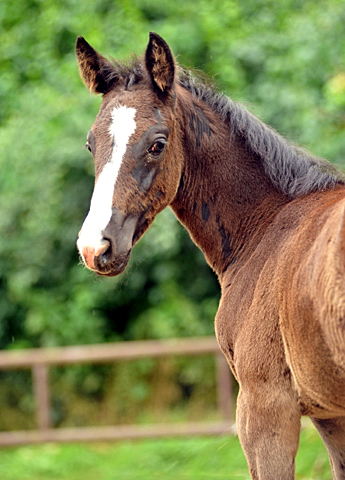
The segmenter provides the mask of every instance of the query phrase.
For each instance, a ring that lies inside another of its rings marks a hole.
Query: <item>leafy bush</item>
[[[150,29],[156,31],[168,40],[181,64],[203,70],[215,79],[220,88],[237,100],[251,103],[253,111],[292,140],[340,165],[344,165],[345,85],[345,37],[343,33],[345,14],[342,2],[335,0],[287,0],[276,2],[269,0],[198,0],[194,2],[162,0],[96,0],[91,2],[76,0],[5,0],[0,6],[0,105],[1,185],[0,212],[0,348],[16,348],[211,334],[219,293],[217,281],[202,257],[168,210],[160,214],[152,228],[135,249],[130,269],[118,279],[99,279],[79,265],[75,243],[78,231],[88,210],[93,184],[93,164],[83,146],[87,132],[97,113],[100,99],[90,96],[79,80],[74,51],[75,37],[81,34],[102,53],[122,58],[144,50]]]

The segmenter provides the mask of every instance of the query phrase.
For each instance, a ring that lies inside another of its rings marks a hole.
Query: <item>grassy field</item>
[[[237,438],[224,436],[214,438],[202,437],[175,439],[160,439],[111,443],[77,444],[48,444],[15,448],[4,448],[0,450],[0,480],[201,480],[218,480],[245,479],[249,478],[246,463]],[[331,478],[327,453],[315,430],[308,428],[302,432],[299,451],[296,463],[296,480],[325,480]]]

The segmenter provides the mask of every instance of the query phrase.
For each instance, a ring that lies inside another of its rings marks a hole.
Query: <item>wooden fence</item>
[[[32,372],[36,411],[37,430],[31,430],[8,432],[0,432],[0,445],[14,445],[30,443],[54,442],[92,441],[184,435],[234,433],[234,410],[232,390],[232,377],[226,361],[214,337],[202,337],[159,341],[141,341],[81,346],[5,351],[0,351],[0,370],[31,368]],[[216,361],[217,399],[221,420],[217,422],[188,422],[176,424],[137,425],[97,427],[61,428],[52,428],[50,410],[49,375],[49,367],[53,366],[79,363],[107,363],[147,357],[163,357],[179,355],[198,355],[207,353],[215,355]]]

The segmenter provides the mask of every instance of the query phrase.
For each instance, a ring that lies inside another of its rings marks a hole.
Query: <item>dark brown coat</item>
[[[244,109],[178,67],[166,42],[156,34],[151,34],[145,57],[128,66],[111,63],[99,54],[80,36],[77,42],[77,53],[82,78],[92,92],[103,93],[102,107],[89,135],[88,146],[95,157],[96,181],[92,212],[81,230],[78,246],[86,266],[101,275],[118,275],[126,267],[132,247],[150,226],[157,213],[169,204],[220,279],[222,294],[215,325],[218,341],[240,386],[237,410],[237,429],[253,479],[290,480],[294,478],[294,461],[298,446],[301,415],[310,416],[328,449],[334,479],[345,479],[345,225],[344,220],[345,198],[344,176],[328,163],[294,147]],[[105,225],[97,224],[96,210],[103,200],[101,186],[108,184],[104,172],[106,167],[114,178],[107,206],[109,212]],[[127,116],[129,124],[123,135],[110,134],[118,118]],[[96,223],[100,233],[93,237],[92,220]]]

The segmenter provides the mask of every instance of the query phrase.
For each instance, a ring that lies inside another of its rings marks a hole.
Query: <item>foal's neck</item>
[[[190,93],[182,91],[177,104],[179,122],[176,129],[184,133],[184,168],[179,189],[171,206],[177,217],[189,232],[193,240],[203,252],[209,264],[221,279],[226,270],[239,268],[245,259],[249,250],[258,242],[280,206],[287,201],[286,197],[277,192],[265,175],[262,165],[246,148],[244,140],[236,136],[231,136],[229,125],[225,122],[205,104],[191,97]]]

